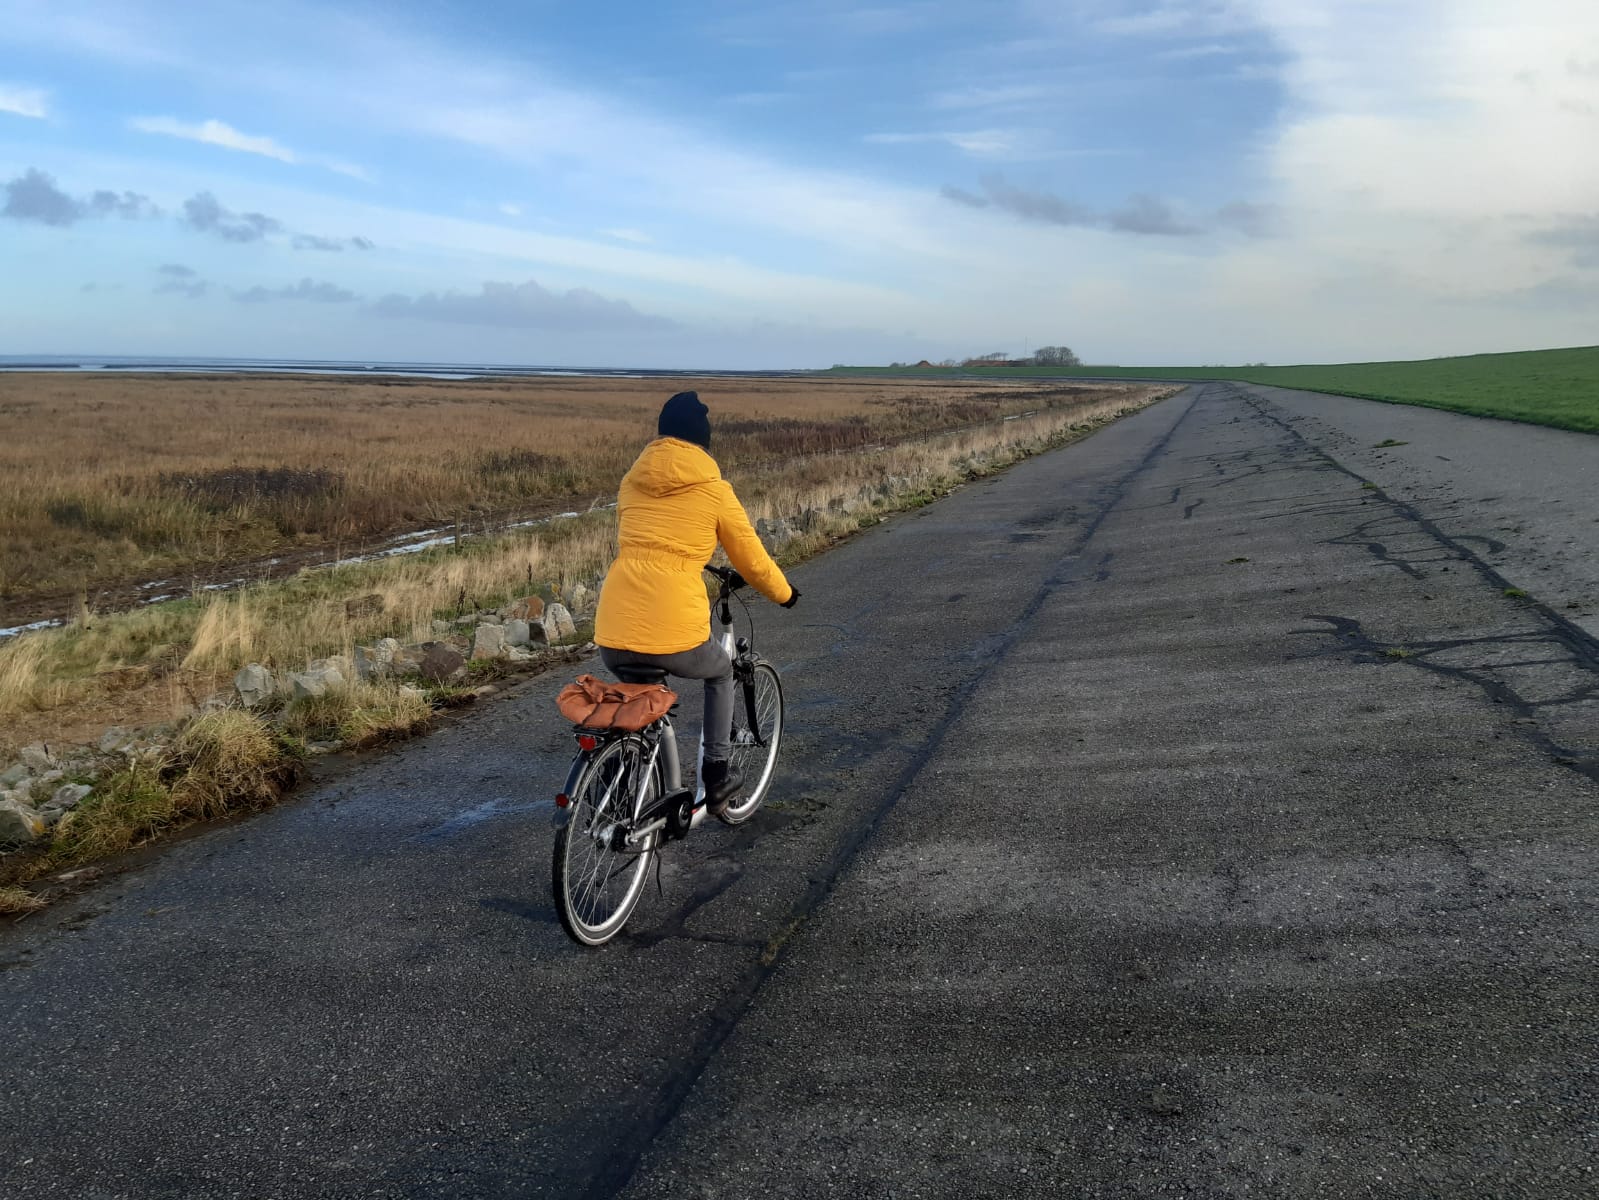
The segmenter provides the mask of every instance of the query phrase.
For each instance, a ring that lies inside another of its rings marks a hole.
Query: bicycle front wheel
[[[784,721],[784,701],[780,677],[774,667],[762,659],[754,662],[749,683],[737,679],[731,743],[730,761],[743,775],[745,782],[743,791],[719,818],[726,824],[737,825],[749,819],[760,806],[773,778]]]
[[[556,835],[552,865],[552,886],[558,914],[565,931],[581,945],[600,946],[621,931],[641,896],[658,843],[658,834],[652,834],[636,847],[627,845],[625,839],[642,781],[645,806],[660,792],[660,781],[654,769],[645,777],[649,755],[644,739],[626,736],[601,747],[583,771],[569,798],[569,819]]]

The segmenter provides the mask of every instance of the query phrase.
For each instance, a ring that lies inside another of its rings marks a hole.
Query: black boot
[[[743,781],[741,773],[727,761],[706,759],[703,763],[702,774],[708,808],[712,815],[720,817],[740,791]]]

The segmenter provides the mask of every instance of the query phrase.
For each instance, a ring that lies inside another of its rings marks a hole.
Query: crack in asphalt
[[[1307,619],[1327,622],[1339,642],[1324,653],[1362,655],[1371,663],[1419,668],[1442,677],[1466,682],[1479,688],[1491,702],[1504,705],[1518,716],[1533,722],[1513,724],[1514,732],[1549,756],[1553,762],[1599,783],[1599,753],[1587,752],[1559,743],[1535,720],[1541,712],[1599,700],[1599,672],[1592,663],[1567,655],[1552,658],[1495,660],[1484,663],[1454,665],[1434,660],[1441,653],[1469,648],[1490,650],[1530,645],[1560,647],[1562,642],[1550,634],[1526,633],[1400,643],[1388,642],[1369,636],[1357,619],[1328,614],[1305,614]],[[1590,680],[1561,694],[1541,700],[1528,698],[1494,672],[1515,667],[1556,666],[1583,672]],[[1326,635],[1326,630],[1300,630],[1301,634]]]
[[[1502,592],[1516,590],[1507,578],[1461,543],[1466,540],[1483,540],[1502,549],[1504,544],[1476,535],[1450,535],[1408,502],[1395,497],[1372,484],[1371,496],[1388,505],[1439,543],[1451,550],[1487,582]],[[1526,609],[1537,613],[1589,669],[1599,669],[1599,640],[1536,598],[1527,596],[1520,601]],[[1309,441],[1282,418],[1265,409],[1271,402],[1254,396],[1240,395],[1242,399],[1253,407],[1262,418],[1280,427],[1305,451],[1325,464],[1325,469],[1335,470],[1363,485],[1372,482],[1340,463]]]
[[[1491,877],[1487,871],[1476,863],[1469,851],[1460,844],[1458,837],[1451,835],[1435,835],[1427,840],[1444,848],[1454,858],[1458,860],[1466,872],[1473,887],[1480,887],[1486,884]]]
[[[1283,430],[1295,451],[1318,464],[1314,469],[1336,471],[1363,485],[1361,503],[1387,506],[1387,514],[1366,519],[1346,533],[1322,543],[1362,548],[1379,561],[1417,579],[1427,578],[1424,568],[1459,565],[1505,596],[1537,628],[1466,638],[1415,639],[1404,643],[1386,642],[1368,633],[1357,619],[1331,614],[1306,614],[1306,619],[1327,622],[1337,640],[1332,652],[1356,652],[1372,662],[1406,665],[1479,687],[1491,702],[1507,706],[1521,720],[1512,726],[1515,734],[1551,758],[1555,764],[1599,783],[1599,753],[1566,745],[1545,729],[1538,717],[1554,711],[1599,700],[1599,641],[1544,603],[1524,594],[1465,543],[1481,543],[1485,553],[1497,553],[1505,544],[1478,534],[1451,535],[1410,503],[1388,493],[1332,457],[1271,410],[1271,401],[1232,389],[1232,394],[1250,407],[1256,417]],[[1561,691],[1540,699],[1525,693],[1502,675],[1513,668],[1544,668],[1568,674]],[[1476,651],[1466,663],[1443,661],[1445,655]],[[1421,543],[1406,550],[1394,546],[1407,538]],[[1299,631],[1325,637],[1326,630]],[[1535,656],[1526,656],[1527,648],[1536,648]],[[1266,464],[1252,463],[1250,473]],[[1230,456],[1241,463],[1247,455]]]

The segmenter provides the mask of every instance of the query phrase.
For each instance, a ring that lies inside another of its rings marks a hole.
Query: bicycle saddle
[[[664,668],[641,665],[625,665],[614,668],[614,672],[621,682],[637,684],[654,684],[665,683],[668,673]]]

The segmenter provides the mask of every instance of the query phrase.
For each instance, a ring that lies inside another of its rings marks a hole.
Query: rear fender
[[[573,759],[567,778],[559,793],[570,797],[576,789],[580,777],[590,760],[592,752],[580,751]],[[557,829],[563,828],[570,820],[571,808],[555,805],[551,820],[551,827]]]

